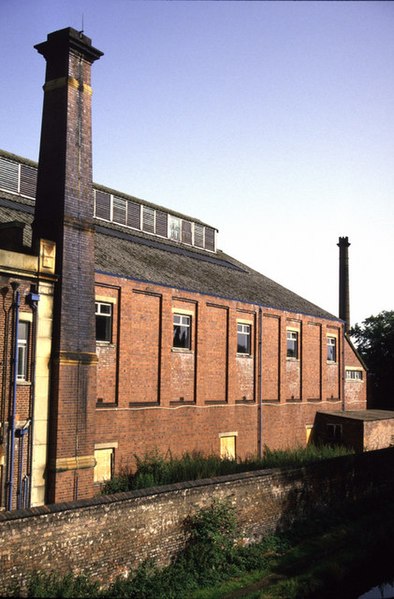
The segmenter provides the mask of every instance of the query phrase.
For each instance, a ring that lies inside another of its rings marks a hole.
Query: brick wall
[[[132,466],[135,454],[141,456],[151,449],[176,454],[196,450],[219,453],[221,435],[230,432],[236,434],[237,457],[258,453],[261,409],[259,404],[260,332],[260,318],[258,306],[96,273],[96,298],[118,298],[114,307],[113,335],[111,344],[98,344],[98,380],[97,399],[103,399],[97,407],[95,422],[95,444],[113,444],[115,471],[128,464]],[[313,425],[316,411],[341,410],[343,395],[341,379],[343,373],[340,329],[330,321],[268,309],[262,311],[262,444],[274,449],[306,444],[308,426]],[[173,313],[189,314],[191,318],[191,349],[177,349],[173,347]],[[251,323],[251,356],[237,354],[237,325],[238,321]],[[299,332],[299,359],[286,359],[286,335],[288,326]],[[352,388],[350,409],[365,407],[365,381]],[[327,334],[338,336],[337,363],[327,363]],[[361,366],[354,352],[348,351],[344,362]]]
[[[235,507],[242,537],[247,541],[257,540],[268,532],[280,529],[296,518],[318,509],[331,510],[349,500],[360,500],[373,493],[390,498],[394,489],[394,448],[330,460],[301,469],[249,473],[103,497],[71,503],[40,507],[18,512],[0,513],[0,593],[5,593],[9,584],[25,582],[33,571],[64,573],[68,572],[89,574],[101,582],[106,583],[134,568],[147,557],[152,557],[164,565],[183,546],[185,539],[182,525],[186,517],[200,509],[209,506],[214,498],[226,499]]]

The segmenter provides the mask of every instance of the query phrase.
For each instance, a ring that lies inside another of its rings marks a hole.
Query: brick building
[[[0,278],[4,307],[0,322],[2,348],[1,463],[0,505],[7,508],[91,497],[99,483],[149,450],[177,453],[195,450],[239,457],[262,452],[264,445],[275,448],[305,444],[309,439],[317,412],[356,410],[366,408],[365,370],[345,333],[345,322],[218,250],[217,229],[201,221],[92,182],[91,147],[91,64],[102,56],[85,35],[69,28],[53,33],[37,49],[47,62],[39,164],[0,151]]]

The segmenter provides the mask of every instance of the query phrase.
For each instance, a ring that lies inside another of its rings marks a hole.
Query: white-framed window
[[[336,362],[337,360],[337,341],[336,337],[332,337],[330,336],[328,337],[327,338],[327,361],[332,362]]]
[[[349,380],[353,380],[362,381],[363,379],[363,373],[361,370],[351,369],[347,369],[346,372],[346,379]]]
[[[176,348],[187,349],[191,349],[191,316],[182,314],[173,313],[173,347]]]
[[[173,216],[169,214],[168,221],[168,230],[169,234],[168,235],[170,239],[176,241],[180,241],[181,239],[181,219]]]
[[[96,301],[95,304],[96,330],[96,341],[105,342],[111,343],[112,339],[112,304],[106,302]]]
[[[237,354],[250,355],[251,353],[251,325],[243,323],[237,323]]]
[[[287,330],[287,350],[286,354],[287,358],[298,359],[299,355],[299,335],[298,331]]]
[[[29,329],[29,322],[23,321],[19,321],[18,326],[17,353],[18,351],[17,374],[17,380],[23,381],[27,380],[28,370],[28,351]]]

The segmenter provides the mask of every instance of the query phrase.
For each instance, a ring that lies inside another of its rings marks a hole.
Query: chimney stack
[[[91,109],[91,64],[102,56],[102,52],[92,47],[90,38],[70,27],[49,34],[46,41],[34,47],[47,60],[37,185],[35,216],[33,227],[33,247],[37,247],[41,237],[56,242],[56,273],[59,278],[55,291],[51,372],[52,384],[49,406],[51,427],[49,433],[49,465],[47,471],[48,493],[46,502],[59,502],[91,497],[93,492],[94,442],[94,418],[96,399],[96,356],[94,298],[94,237],[93,214]]]
[[[337,244],[339,248],[339,318],[345,322],[345,331],[348,331],[350,327],[350,311],[349,288],[349,266],[348,249],[350,245],[347,237],[339,237],[339,243]]]

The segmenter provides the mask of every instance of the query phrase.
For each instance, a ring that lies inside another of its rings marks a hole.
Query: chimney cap
[[[47,41],[38,44],[34,46],[36,50],[46,58],[46,59],[54,54],[61,52],[68,53],[71,49],[80,53],[91,62],[93,62],[98,59],[103,55],[103,52],[93,47],[91,38],[87,37],[82,31],[78,31],[73,28],[69,27],[51,33],[47,35]]]
[[[336,245],[339,247],[348,247],[351,245],[349,241],[347,236],[345,237],[339,237],[339,243]]]

